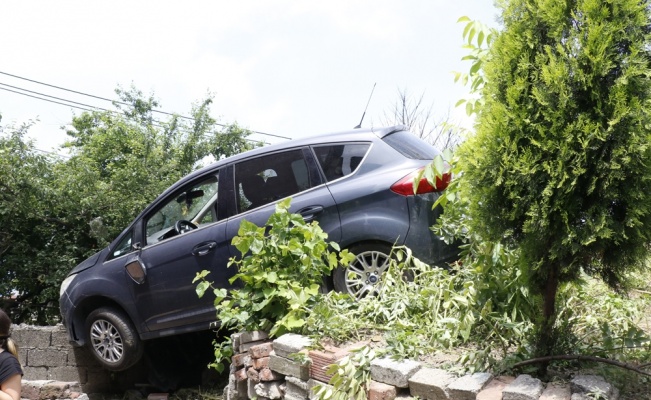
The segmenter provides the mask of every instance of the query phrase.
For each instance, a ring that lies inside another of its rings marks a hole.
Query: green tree
[[[484,238],[518,248],[533,293],[539,295],[542,309],[538,323],[537,355],[549,355],[554,353],[557,290],[562,283],[577,280],[581,271],[600,277],[613,288],[624,289],[626,272],[644,267],[651,235],[651,150],[649,146],[649,130],[651,126],[649,48],[649,2],[634,0],[513,0],[501,2],[503,29],[494,41],[482,65],[481,107],[477,113],[476,134],[463,144],[459,152],[463,174],[460,185],[462,196],[468,200],[471,227]]]
[[[122,103],[120,112],[86,112],[73,118],[68,141],[64,147],[69,150],[70,157],[56,159],[39,151],[25,137],[30,125],[0,128],[0,272],[5,279],[0,280],[0,293],[15,322],[52,323],[59,321],[58,300],[60,283],[72,267],[106,245],[150,202],[172,183],[199,166],[208,158],[220,158],[241,152],[254,146],[246,138],[249,132],[233,124],[217,130],[216,121],[209,116],[210,98],[194,105],[190,117],[173,116],[162,122],[154,119],[154,109],[159,104],[151,97],[147,98],[134,88],[127,91],[118,90]]]
[[[48,300],[58,298],[58,289],[48,290],[49,286],[57,285],[50,279],[57,273],[56,266],[70,261],[65,253],[52,251],[60,245],[60,238],[68,235],[64,223],[58,219],[54,210],[56,202],[52,195],[52,159],[36,150],[33,143],[25,138],[31,123],[19,126],[0,127],[0,273],[4,277],[0,282],[0,293],[3,309],[15,308],[17,304],[28,303],[44,310],[49,309],[54,312]],[[21,310],[12,314],[17,321],[22,321],[29,313]],[[46,323],[45,312],[35,319],[40,323]]]
[[[92,232],[103,245],[118,234],[145,206],[170,185],[202,164],[206,158],[219,159],[253,148],[253,144],[246,139],[250,132],[235,125],[229,125],[218,131],[216,121],[209,115],[210,98],[192,106],[191,118],[174,115],[167,121],[157,121],[153,115],[158,103],[152,96],[146,98],[134,87],[128,91],[116,90],[124,105],[116,104],[123,112],[86,112],[72,119],[72,129],[66,131],[70,139],[64,146],[71,151],[72,157],[57,167],[59,189],[65,195],[87,205],[87,210],[93,210],[94,228]]]

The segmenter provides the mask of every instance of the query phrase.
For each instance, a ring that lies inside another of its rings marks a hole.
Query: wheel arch
[[[99,308],[104,307],[113,308],[125,314],[135,326],[133,319],[127,310],[120,304],[114,300],[103,296],[98,295],[86,298],[77,305],[72,320],[72,327],[73,331],[71,336],[74,338],[78,345],[82,346],[86,344],[88,339],[85,327],[87,318],[91,312]]]

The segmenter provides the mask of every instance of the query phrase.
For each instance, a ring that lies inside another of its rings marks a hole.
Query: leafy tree
[[[51,164],[53,160],[36,150],[33,143],[24,138],[31,124],[27,123],[17,127],[0,127],[0,272],[4,278],[0,282],[0,294],[3,308],[7,309],[22,303],[29,303],[44,309],[48,306],[48,299],[50,295],[57,299],[58,290],[48,291],[48,285],[56,285],[50,278],[56,274],[56,266],[69,261],[63,253],[53,251],[60,243],[60,238],[67,235],[64,224],[60,223],[53,208],[57,205],[51,190],[53,178]],[[12,316],[20,322],[25,315],[21,312]],[[45,322],[45,318],[37,318],[37,322]]]
[[[209,116],[210,98],[192,106],[192,118],[173,116],[166,121],[155,121],[153,109],[159,105],[152,97],[147,98],[134,88],[128,91],[118,90],[122,103],[118,107],[122,112],[86,112],[73,118],[68,142],[63,146],[69,150],[70,158],[53,158],[38,151],[32,142],[25,139],[30,124],[0,129],[0,272],[6,278],[0,281],[0,293],[15,322],[54,323],[59,319],[58,307],[59,285],[70,269],[82,260],[108,244],[143,208],[172,183],[199,166],[207,158],[220,158],[243,151],[254,146],[246,138],[249,132],[233,124],[217,131],[215,120]]]
[[[578,280],[581,271],[600,277],[613,288],[622,289],[626,283],[626,272],[644,267],[651,235],[651,151],[649,141],[651,87],[649,61],[649,2],[634,0],[579,0],[567,1],[545,0],[513,0],[501,2],[503,31],[496,37],[481,66],[484,74],[480,83],[481,105],[478,111],[475,135],[462,145],[459,154],[463,173],[459,191],[468,202],[471,228],[487,239],[519,248],[520,261],[528,275],[532,292],[540,296],[542,310],[538,327],[537,355],[549,355],[554,353],[557,291],[563,283]]]
[[[123,110],[122,114],[111,112],[90,112],[73,118],[72,129],[67,131],[70,139],[64,146],[72,152],[72,158],[58,166],[60,190],[67,196],[87,204],[89,210],[94,210],[93,218],[102,218],[96,221],[94,233],[103,245],[118,234],[145,206],[171,184],[200,165],[202,160],[209,158],[217,159],[239,153],[254,146],[245,139],[249,132],[235,125],[227,126],[223,132],[215,130],[216,122],[209,114],[210,98],[192,106],[191,119],[174,115],[169,121],[162,122],[154,120],[153,111],[160,104],[152,97],[144,98],[141,92],[133,88],[129,91],[116,90],[127,107],[115,105]],[[103,229],[104,224],[110,228]]]

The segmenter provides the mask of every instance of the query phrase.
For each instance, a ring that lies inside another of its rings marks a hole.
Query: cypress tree
[[[615,289],[624,289],[626,273],[644,265],[651,237],[651,150],[649,143],[651,128],[651,83],[649,27],[649,0],[512,0],[500,2],[503,29],[494,41],[483,67],[486,82],[481,92],[483,103],[476,120],[476,133],[460,149],[465,194],[470,202],[469,214],[473,226],[484,237],[520,248],[521,259],[530,275],[531,289],[541,300],[541,317],[537,325],[537,356],[553,355],[555,337],[556,295],[560,284],[577,279],[582,271],[601,278]]]

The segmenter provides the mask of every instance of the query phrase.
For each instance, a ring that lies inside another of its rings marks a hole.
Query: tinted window
[[[334,145],[315,146],[314,151],[321,167],[328,181],[337,179],[352,173],[355,171],[366,154],[370,146],[369,144],[332,144]]]
[[[308,167],[302,151],[301,149],[263,156],[235,164],[235,177],[237,188],[238,212],[249,210],[292,195],[313,186],[308,171]]]
[[[429,144],[407,131],[398,131],[384,137],[383,141],[399,152],[404,156],[411,159],[430,160],[434,159],[439,154],[437,150]]]

